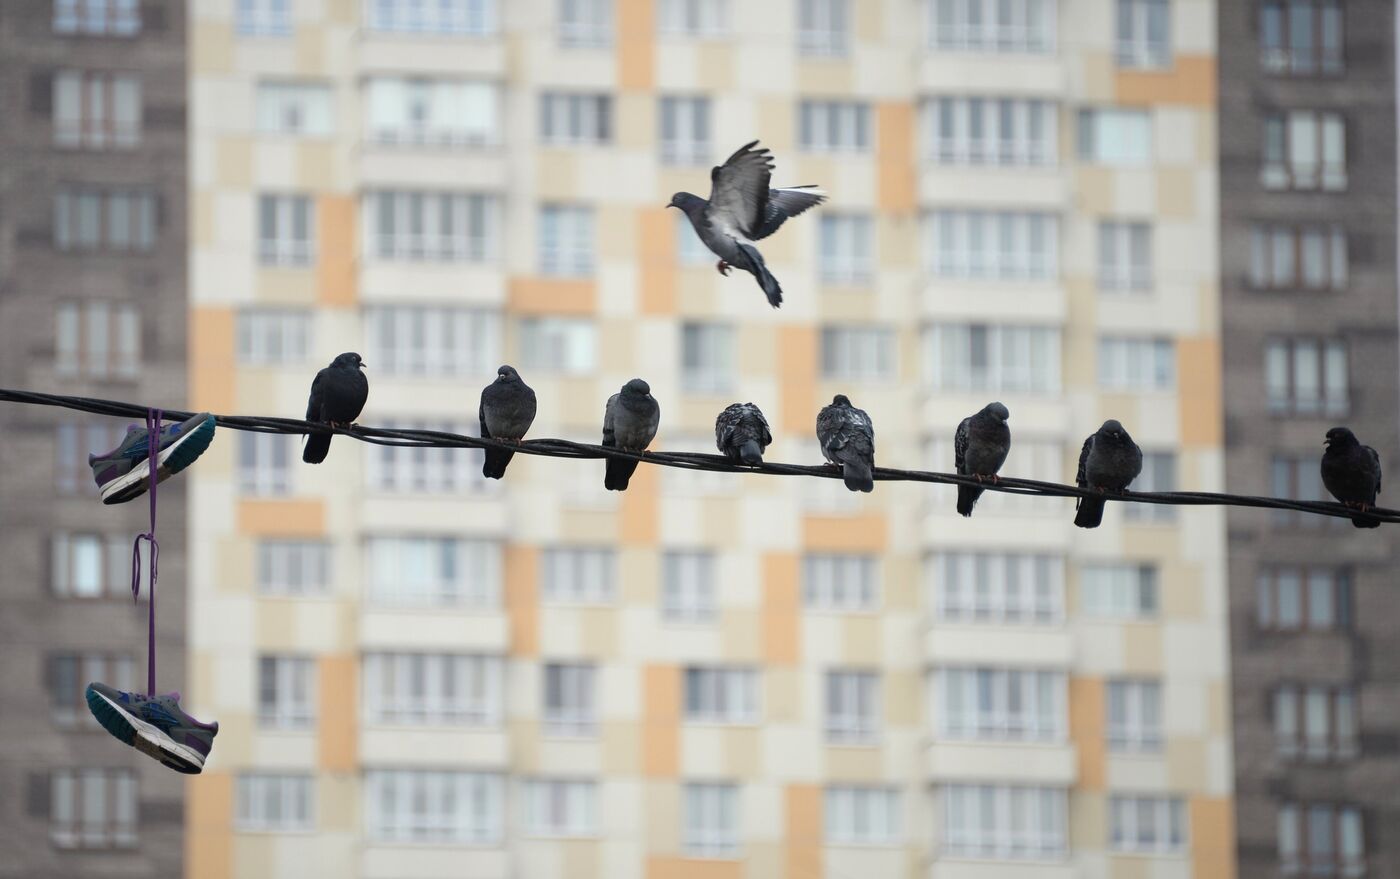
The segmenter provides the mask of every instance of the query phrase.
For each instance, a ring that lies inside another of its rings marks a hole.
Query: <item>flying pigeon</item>
[[[522,439],[536,416],[537,406],[535,393],[520,377],[517,371],[509,365],[501,365],[498,370],[496,380],[482,390],[479,407],[480,432],[481,438],[492,438],[517,443]],[[486,478],[501,479],[513,455],[514,451],[486,448],[482,473]]]
[[[635,378],[625,384],[619,393],[611,396],[605,408],[602,445],[634,452],[643,452],[655,435],[659,425],[659,403],[651,396],[648,383],[641,379]],[[625,491],[638,464],[636,460],[609,457],[606,461],[605,488],[609,490]]]
[[[738,149],[725,162],[711,170],[712,191],[709,201],[689,192],[676,192],[667,207],[678,207],[686,214],[700,239],[720,259],[716,267],[721,274],[727,275],[731,266],[753,273],[772,307],[778,308],[783,300],[779,282],[768,270],[754,243],[772,234],[789,218],[825,201],[827,195],[814,185],[770,189],[771,172],[774,166],[772,153],[755,140]]]
[[[1326,488],[1341,503],[1364,512],[1372,508],[1381,489],[1382,471],[1378,454],[1374,448],[1360,444],[1352,431],[1344,427],[1334,427],[1326,433],[1326,449],[1321,460],[1321,478]],[[1366,515],[1352,518],[1353,525],[1358,528],[1379,528],[1380,520]]]
[[[1117,420],[1108,420],[1084,442],[1079,460],[1076,481],[1077,486],[1093,489],[1102,493],[1108,491],[1122,492],[1139,474],[1142,467],[1142,452]],[[1101,523],[1106,501],[1099,497],[1079,497],[1074,525],[1083,528],[1097,528]]]
[[[333,427],[345,427],[351,425],[361,412],[366,401],[368,392],[367,377],[360,371],[365,365],[358,353],[348,352],[338,355],[329,365],[318,372],[312,384],[305,419],[309,422],[328,424]],[[332,435],[328,433],[315,433],[308,435],[303,453],[303,462],[314,464],[324,461],[328,453]]]
[[[761,464],[763,451],[773,441],[769,425],[760,409],[752,402],[731,404],[718,415],[715,425],[716,444],[718,449],[732,460],[751,466]]]
[[[954,444],[956,473],[976,477],[979,482],[986,478],[993,482],[997,481],[997,473],[1005,461],[1009,451],[1010,435],[1006,422],[1009,417],[1009,410],[1000,401],[988,404],[978,412],[962,420],[956,430]],[[971,517],[974,505],[985,490],[976,486],[958,485],[957,512],[964,517]]]
[[[823,454],[827,461],[842,468],[844,483],[850,491],[873,492],[874,442],[873,424],[865,411],[854,407],[845,395],[837,394],[832,403],[821,410],[816,421],[816,432]]]

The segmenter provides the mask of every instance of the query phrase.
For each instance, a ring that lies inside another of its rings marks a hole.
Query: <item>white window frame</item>
[[[131,543],[126,535],[104,535],[92,532],[54,531],[50,537],[50,590],[55,597],[80,600],[130,596]],[[140,600],[148,599],[148,590],[142,589]],[[149,552],[143,548],[143,565]]]
[[[942,852],[948,856],[980,860],[1017,861],[1062,860],[1069,852],[1067,790],[1061,787],[958,783],[941,786],[939,801],[943,823]]]
[[[1139,221],[1101,220],[1098,229],[1098,288],[1101,292],[1138,294],[1150,292],[1154,285],[1153,230],[1151,223]]]
[[[1278,852],[1282,875],[1361,877],[1367,869],[1361,808],[1349,805],[1320,802],[1286,802],[1279,805],[1277,815]],[[1314,843],[1320,827],[1326,840],[1324,851],[1314,851]]]
[[[372,32],[482,37],[493,36],[500,32],[498,0],[438,0],[432,3],[405,3],[400,0],[364,0],[364,20],[366,28]]]
[[[545,734],[554,737],[591,737],[597,734],[600,675],[595,664],[583,662],[549,661],[541,666],[542,727]]]
[[[618,573],[618,561],[614,549],[604,546],[561,546],[545,548],[540,558],[540,596],[542,601],[550,603],[586,605],[610,605],[616,600]]]
[[[926,0],[927,18],[927,48],[931,51],[956,51],[1035,54],[1050,54],[1056,50],[1058,17],[1056,0],[954,0]]]
[[[865,785],[833,785],[825,788],[823,797],[825,840],[828,844],[844,846],[897,846],[901,844],[901,803],[899,789]]]
[[[128,381],[138,377],[141,365],[141,312],[135,304],[108,300],[71,301],[61,301],[55,305],[55,374],[62,377]]]
[[[494,370],[500,361],[501,318],[498,312],[490,309],[447,305],[405,304],[371,306],[365,310],[366,333],[370,350],[367,360],[379,375],[433,379],[454,379],[477,375]]]
[[[715,553],[705,550],[667,550],[663,556],[662,617],[669,623],[708,623],[718,616],[718,604],[715,585]]]
[[[480,728],[498,727],[502,722],[503,706],[504,663],[501,657],[483,654],[373,651],[363,656],[364,723],[378,726]]]
[[[851,51],[853,10],[849,0],[797,0],[798,51],[800,55],[814,57],[844,57]]]
[[[365,836],[373,843],[426,844],[495,847],[503,840],[504,779],[500,773],[478,771],[407,769],[368,769],[365,773]]]
[[[714,859],[732,859],[740,856],[740,787],[733,783],[691,782],[684,785],[682,803],[682,850],[687,857]]]
[[[953,622],[1004,625],[1053,625],[1064,619],[1064,558],[1055,555],[1022,553],[950,551],[928,556],[926,570],[932,579],[931,599],[937,618]]]
[[[1272,74],[1289,74],[1298,76],[1337,75],[1345,71],[1345,17],[1343,0],[1264,0],[1260,3],[1258,27],[1261,69]],[[1294,15],[1302,15],[1311,21],[1305,31],[1295,28]],[[1294,41],[1306,32],[1306,41]]]
[[[1156,618],[1160,612],[1159,569],[1152,563],[1119,562],[1084,562],[1079,570],[1080,608],[1088,618],[1127,620]]]
[[[1139,109],[1107,108],[1080,109],[1077,119],[1078,158],[1081,162],[1116,167],[1143,167],[1153,161],[1153,119],[1150,111]]]
[[[1172,65],[1171,0],[1116,0],[1115,53],[1119,67],[1145,69],[1163,69]]]
[[[953,393],[984,392],[1001,393],[1020,393],[1049,396],[1059,394],[1061,389],[1061,331],[1058,327],[1023,324],[942,323],[928,325],[923,332],[926,378],[931,389]],[[982,351],[982,363],[973,362],[979,345]]]
[[[838,745],[874,746],[879,742],[883,725],[883,709],[880,675],[877,671],[846,669],[831,669],[824,674],[824,725],[826,742]]]
[[[1248,281],[1253,288],[1263,290],[1346,291],[1349,281],[1349,249],[1346,229],[1341,225],[1292,225],[1257,223],[1251,227],[1251,253]]]
[[[703,166],[711,162],[712,146],[712,102],[708,96],[685,95],[663,95],[658,100],[658,120],[661,164],[670,166],[695,167]]]
[[[559,47],[563,48],[584,49],[606,49],[613,45],[614,34],[613,21],[613,0],[556,0]]]
[[[139,34],[142,28],[139,0],[54,0],[52,24],[53,32],[61,34],[75,34],[114,37],[133,37]]]
[[[1133,491],[1147,493],[1180,491],[1180,469],[1177,453],[1170,451],[1143,450],[1142,471],[1130,486]],[[1127,522],[1168,524],[1178,520],[1178,511],[1174,506],[1167,504],[1132,503],[1124,505],[1123,516]]]
[[[925,214],[923,228],[925,243],[925,270],[934,277],[951,280],[983,282],[1043,282],[1059,278],[1059,218],[1056,214],[1034,211],[999,211],[956,209],[941,209]]]
[[[315,726],[317,718],[317,686],[316,663],[311,657],[280,654],[259,654],[257,658],[257,717],[260,728],[281,730],[308,730]]]
[[[285,308],[259,308],[238,309],[236,317],[236,338],[238,362],[244,366],[299,366],[309,363],[312,344],[312,316],[310,310]]]
[[[561,147],[581,147],[604,146],[612,143],[615,124],[615,108],[613,98],[610,94],[599,92],[546,91],[540,94],[539,143],[544,146]]]
[[[374,145],[403,148],[476,149],[500,145],[502,134],[502,86],[495,81],[455,78],[388,76],[375,75],[366,80],[362,100],[365,116],[365,139]]]
[[[729,0],[660,0],[657,9],[657,30],[662,36],[712,40],[726,36],[729,32]]]
[[[1098,383],[1100,388],[1109,392],[1170,392],[1176,387],[1176,348],[1172,339],[1110,335],[1103,335],[1098,340],[1097,361]]]
[[[1058,163],[1059,106],[1055,101],[1009,96],[948,94],[926,97],[922,103],[925,160],[931,163],[949,166],[980,166],[1021,168],[1052,167]]]
[[[1272,415],[1310,415],[1345,416],[1350,409],[1349,353],[1345,341],[1335,338],[1297,336],[1269,339],[1265,346],[1265,371],[1268,407]]]
[[[1186,802],[1182,797],[1117,793],[1109,796],[1109,837],[1111,851],[1149,855],[1168,855],[1183,854],[1189,850],[1189,824]]]
[[[80,70],[60,70],[54,74],[52,86],[52,125],[54,146],[98,150],[114,149],[123,150],[134,149],[141,144],[143,113],[142,81],[138,75]]]
[[[1105,735],[1110,751],[1118,753],[1160,753],[1165,745],[1165,715],[1164,688],[1161,680],[1137,678],[1117,678],[1107,681],[1105,689]]]
[[[1263,136],[1260,170],[1260,185],[1268,190],[1317,190],[1337,192],[1347,190],[1347,119],[1342,113],[1310,110],[1294,110],[1266,114],[1261,127]]]
[[[597,367],[597,327],[591,318],[539,316],[519,318],[518,348],[523,369],[567,375],[579,375],[591,373]]]
[[[736,351],[738,333],[730,323],[703,321],[683,321],[680,327],[680,359],[682,387],[687,394],[719,394],[729,392],[736,383],[735,369],[737,360]]]
[[[685,722],[692,724],[732,725],[753,725],[760,723],[761,699],[760,693],[761,679],[759,671],[755,668],[731,666],[687,666],[682,673],[682,705]]]
[[[316,260],[316,243],[317,231],[315,202],[309,195],[293,194],[259,193],[257,205],[258,262],[265,267],[304,268],[311,266]]]
[[[332,568],[331,546],[328,541],[315,539],[291,539],[274,538],[258,540],[256,550],[256,583],[258,594],[302,597],[327,595],[330,591]]]
[[[272,497],[292,494],[292,460],[299,457],[296,436],[261,432],[239,432],[238,439],[237,489],[241,495]]]
[[[494,540],[437,535],[405,533],[369,536],[365,541],[366,603],[386,607],[454,609],[475,612],[499,608],[501,599],[503,562],[501,544]]]
[[[871,107],[867,102],[853,100],[803,99],[798,104],[798,147],[801,152],[817,154],[844,154],[869,152],[872,146]]]
[[[256,85],[256,114],[257,130],[262,134],[312,138],[326,138],[334,134],[334,119],[333,112],[334,92],[330,83],[302,80],[261,80]]]
[[[102,252],[110,254],[149,254],[156,247],[158,202],[155,190],[147,187],[103,187],[85,186],[62,186],[54,192],[53,239],[54,248],[61,252]]]
[[[1310,762],[1339,761],[1354,758],[1359,752],[1359,699],[1353,687],[1286,683],[1275,687],[1272,696],[1272,707],[1276,752],[1284,760],[1304,760]]]
[[[967,666],[936,669],[929,678],[933,686],[934,726],[940,738],[952,741],[1062,742],[1066,738],[1068,726],[1068,702],[1067,679],[1065,672],[1045,669]]]
[[[235,0],[235,31],[241,37],[286,37],[292,35],[292,10],[293,0]]]
[[[1286,631],[1310,630],[1315,631],[1345,631],[1352,626],[1353,606],[1351,575],[1347,568],[1328,566],[1305,567],[1293,565],[1263,567],[1259,572],[1256,582],[1256,605],[1255,624],[1261,630]]]
[[[881,604],[881,576],[879,560],[875,555],[846,553],[813,553],[803,556],[802,575],[802,593],[804,609],[813,611],[874,613],[879,611]]]
[[[307,833],[315,830],[315,777],[311,774],[240,772],[237,778],[234,830],[238,832],[289,833]]]
[[[495,491],[494,483],[481,475],[481,458],[475,450],[462,447],[437,448],[366,444],[365,490],[373,492],[438,496],[481,496]],[[426,430],[470,436],[479,435],[479,422],[458,422],[423,419],[393,418],[380,420],[381,428],[393,430]]]
[[[867,285],[873,280],[875,259],[875,223],[869,214],[841,214],[823,213],[819,223],[819,273],[822,283],[833,285]]]
[[[580,278],[592,276],[595,272],[596,222],[594,210],[589,206],[547,203],[540,206],[537,263],[540,274],[549,277],[567,277]]]
[[[127,769],[81,768],[77,769],[54,769],[50,775],[50,840],[59,849],[135,848],[138,843],[138,784],[136,773]]]
[[[898,368],[898,347],[896,332],[891,327],[855,324],[824,325],[820,329],[820,373],[823,378],[860,382],[878,382],[895,378]]]
[[[522,822],[526,836],[555,839],[590,838],[598,836],[598,784],[591,780],[567,778],[533,778],[524,780],[522,800],[523,810]]]

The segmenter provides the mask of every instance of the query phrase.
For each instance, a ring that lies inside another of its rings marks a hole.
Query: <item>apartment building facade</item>
[[[7,123],[0,127],[0,385],[182,408],[185,401],[185,45],[183,3],[18,0],[0,5],[0,95]],[[131,540],[149,527],[146,504],[106,508],[100,502],[85,456],[114,449],[126,428],[121,422],[45,407],[6,404],[0,408],[0,556],[7,562],[0,597],[0,663],[6,670],[0,693],[7,707],[0,715],[0,876],[178,875],[182,864],[183,783],[178,777],[109,737],[89,715],[82,692],[92,680],[145,690],[146,603],[130,599]],[[163,691],[181,689],[184,676],[185,555],[184,490],[178,481],[160,488],[158,536],[163,546],[157,643]]]
[[[1149,453],[1140,488],[1221,488],[1214,5],[1203,0],[1017,0],[1010,2],[595,0],[414,4],[197,0],[191,7],[191,391],[194,405],[220,412],[300,414],[313,372],[347,349],[364,354],[372,391],[361,422],[474,430],[477,395],[502,361],[515,365],[540,398],[533,435],[596,441],[606,398],[630,377],[646,377],[663,410],[656,448],[711,450],[714,414],[735,399],[758,402],[773,425],[772,460],[816,461],[815,412],[839,392],[873,415],[879,462],[951,470],[955,424],[993,398],[1009,405],[1015,443],[1006,473],[1070,481],[1084,435],[1118,417]],[[382,449],[337,439],[324,466],[302,466],[295,440],[249,434],[215,445],[192,474],[190,703],[224,724],[213,761],[189,787],[187,859],[190,876],[605,876],[1232,876],[1233,856],[1223,513],[1112,504],[1102,529],[1076,531],[1068,502],[988,493],[970,521],[955,516],[952,491],[885,483],[864,498],[831,482],[640,469],[625,495],[603,492],[601,463],[516,457],[503,483],[484,483],[475,453]],[[833,199],[762,243],[787,298],[774,312],[748,277],[721,278],[668,199],[677,189],[707,194],[708,168],[754,137],[776,151],[776,184],[822,183]]]
[[[1400,452],[1397,424],[1396,173],[1395,5],[1375,2],[1309,2],[1220,4],[1220,43],[1239,47],[1221,59],[1222,320],[1230,344],[1225,359],[1227,485],[1231,491],[1324,499],[1318,468],[1326,431],[1344,424],[1391,462]],[[1239,865],[1241,876],[1395,874],[1400,866],[1393,830],[1400,822],[1394,798],[1400,720],[1389,707],[1400,673],[1388,650],[1395,625],[1395,537],[1388,531],[1359,531],[1342,522],[1233,509],[1228,517]]]

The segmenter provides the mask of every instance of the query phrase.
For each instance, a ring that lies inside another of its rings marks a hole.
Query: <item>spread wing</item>
[[[1076,485],[1083,487],[1087,487],[1087,461],[1092,448],[1095,436],[1091,434],[1084,442],[1078,462],[1078,467],[1076,477]]]
[[[755,240],[766,238],[772,234],[790,217],[795,216],[825,201],[827,197],[825,192],[813,185],[769,189],[766,212],[759,225],[751,231],[750,237]]]
[[[964,418],[957,427],[954,440],[955,464],[955,471],[960,474],[966,474],[966,464],[965,460],[969,442],[969,430],[970,418]]]
[[[765,148],[758,148],[756,139],[740,148],[727,159],[725,163],[712,169],[712,189],[709,201],[711,214],[718,218],[720,227],[730,226],[751,239],[758,237],[756,230],[762,227],[769,213],[770,183],[773,162],[771,152]]]

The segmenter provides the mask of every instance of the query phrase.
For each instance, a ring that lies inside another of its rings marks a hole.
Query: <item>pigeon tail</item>
[[[485,478],[501,479],[514,454],[514,451],[486,448],[482,472]]]
[[[984,489],[972,486],[959,485],[957,495],[957,511],[961,516],[970,517],[977,501],[983,493]]]
[[[749,439],[740,446],[739,453],[739,457],[743,464],[751,466],[762,464],[762,450],[756,439]]]
[[[628,487],[630,478],[635,471],[639,462],[631,459],[609,457],[606,461],[605,478],[605,489],[613,491],[625,491]]]
[[[317,433],[308,435],[302,456],[305,463],[314,464],[322,463],[327,457],[332,436],[328,433]]]
[[[749,259],[750,265],[749,269],[759,283],[772,307],[779,308],[782,301],[782,291],[778,281],[767,268],[762,256],[756,248],[741,242],[736,242],[738,249]]]
[[[1086,528],[1096,528],[1101,524],[1106,502],[1099,498],[1080,497],[1079,504],[1074,523],[1077,527]]]
[[[870,465],[858,460],[843,461],[843,479],[846,487],[851,491],[872,492],[874,487],[873,477]]]

